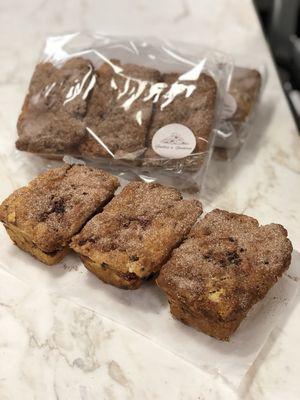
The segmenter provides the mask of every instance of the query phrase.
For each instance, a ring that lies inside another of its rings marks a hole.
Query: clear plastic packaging
[[[230,58],[221,53],[188,45],[169,43],[155,39],[141,39],[109,36],[96,33],[90,34],[75,33],[68,35],[48,38],[41,58],[34,71],[18,122],[18,138],[16,145],[18,149],[53,158],[61,158],[65,155],[75,156],[97,164],[103,168],[130,172],[147,181],[176,179],[176,187],[183,189],[181,182],[185,185],[199,187],[211,153],[214,129],[218,124],[223,98],[232,67]]]
[[[214,145],[216,149],[215,153],[217,158],[222,159],[232,159],[240,150],[250,134],[253,127],[256,112],[264,85],[266,78],[266,74],[264,66],[256,61],[254,62],[244,57],[235,57],[236,61],[230,79],[227,91],[224,97],[223,109],[221,114],[220,123],[218,127]]]

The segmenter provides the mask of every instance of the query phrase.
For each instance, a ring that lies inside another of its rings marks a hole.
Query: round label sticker
[[[196,144],[196,139],[192,131],[187,127],[181,124],[173,123],[164,126],[157,131],[154,135],[152,139],[152,148],[159,156],[172,159],[176,159],[183,158],[191,154],[195,148]]]
[[[228,119],[232,117],[235,113],[237,109],[237,105],[236,101],[232,95],[228,93],[226,93],[224,97],[224,101],[222,113],[222,118],[224,119]]]

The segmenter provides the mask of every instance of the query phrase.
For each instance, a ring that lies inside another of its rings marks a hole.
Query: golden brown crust
[[[80,230],[83,224],[113,197],[114,192],[118,186],[118,179],[105,172],[78,165],[66,165],[59,168],[51,169],[37,177],[26,186],[17,190],[8,197],[0,206],[0,219],[9,230],[14,226],[24,236],[31,240],[36,247],[43,252],[48,253],[59,251],[65,248],[72,236]]]
[[[43,263],[50,266],[58,263],[65,257],[68,252],[68,246],[60,250],[48,253],[44,252],[35,245],[32,241],[26,234],[26,233],[19,229],[13,224],[6,224],[5,227],[8,234],[11,239],[18,247],[24,251],[29,253]]]
[[[203,161],[203,152],[207,151],[208,147],[208,141],[211,134],[215,115],[215,109],[217,90],[216,84],[213,78],[203,72],[196,81],[185,81],[180,79],[180,74],[174,73],[168,73],[163,75],[163,82],[167,85],[155,107],[147,142],[148,144],[144,162],[144,166],[164,166],[165,168],[178,169],[185,167],[190,169],[199,168]],[[170,123],[175,123],[182,124],[191,129],[195,136],[196,140],[196,147],[192,155],[184,159],[174,160],[170,160],[164,159],[154,152],[151,145],[152,139],[157,130]],[[176,86],[178,93],[170,104],[164,107],[167,93],[175,90]],[[190,95],[190,88],[192,91]]]
[[[138,182],[132,182],[104,208],[103,213],[97,215],[88,222],[79,234],[72,239],[71,247],[81,255],[90,259],[100,268],[103,263],[108,268],[120,274],[134,273],[138,278],[146,278],[151,274],[156,273],[167,259],[172,249],[180,243],[188,232],[202,211],[201,204],[195,200],[182,200],[181,194],[175,189],[157,184],[149,184]]]
[[[101,263],[95,262],[88,257],[80,256],[85,266],[88,270],[94,274],[105,283],[124,289],[132,289],[130,290],[137,289],[142,284],[143,280],[134,273],[123,273],[114,269],[110,268],[108,263],[103,262]]]
[[[241,321],[253,305],[265,296],[268,291],[288,267],[291,259],[292,246],[287,237],[287,232],[281,225],[273,224],[262,226],[253,218],[220,210],[214,210],[206,215],[204,219],[199,222],[194,226],[186,240],[173,253],[171,258],[161,270],[157,283],[165,292],[170,300],[188,309],[195,319],[199,318],[226,324],[235,321]],[[210,335],[216,336],[213,331]],[[197,325],[196,321],[193,326]]]
[[[237,319],[230,321],[220,321],[216,320],[205,314],[200,311],[198,311],[196,315],[193,315],[189,308],[183,303],[177,302],[172,299],[169,299],[170,306],[170,310],[173,316],[177,319],[183,323],[208,335],[223,341],[228,341],[233,332],[237,329],[245,315],[241,314]]]

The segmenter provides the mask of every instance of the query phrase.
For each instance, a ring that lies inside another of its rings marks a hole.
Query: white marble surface
[[[0,0],[0,54],[1,60],[0,89],[0,121],[1,133],[7,140],[7,147],[3,146],[2,153],[10,148],[16,120],[33,67],[46,35],[81,29],[95,29],[112,33],[156,35],[203,43],[229,52],[246,53],[266,63],[268,70],[268,80],[254,132],[246,147],[236,160],[225,168],[213,162],[209,172],[211,179],[203,195],[207,207],[218,206],[251,214],[264,222],[276,221],[285,225],[296,249],[300,250],[300,140],[290,114],[276,75],[268,50],[257,21],[252,4],[249,0],[167,0],[163,1],[129,0],[93,1],[89,0],[57,1],[33,0],[23,1]],[[18,280],[0,267],[0,398],[4,400],[129,399],[245,399],[249,400],[298,399],[300,391],[299,371],[300,367],[300,349],[298,343],[300,328],[300,295],[293,310],[273,333],[246,377],[238,394],[232,392],[219,377],[208,375],[165,350],[156,346],[145,338],[119,325],[44,289]]]

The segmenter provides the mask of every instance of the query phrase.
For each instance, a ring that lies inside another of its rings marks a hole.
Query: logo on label
[[[222,112],[222,119],[228,119],[232,117],[235,113],[237,109],[237,105],[236,101],[232,95],[228,93],[226,93],[224,97],[224,102]]]
[[[172,159],[177,159],[186,157],[192,153],[196,146],[196,139],[192,131],[187,127],[181,124],[174,123],[166,125],[158,130],[154,135],[152,139],[152,148],[159,156]]]

